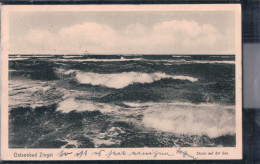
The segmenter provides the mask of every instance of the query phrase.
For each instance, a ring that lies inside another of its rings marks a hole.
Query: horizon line
[[[54,56],[60,56],[58,55],[63,56],[61,55],[66,56],[66,55],[70,56],[68,55],[75,56],[81,56],[85,55],[83,56],[100,55],[104,55],[102,56],[108,55],[113,56],[111,55],[120,56],[118,55],[125,56],[133,56],[148,55],[166,55],[164,56],[173,55],[183,56],[192,55],[236,55],[234,54],[16,54],[12,53],[14,54],[7,54],[10,55],[33,55],[37,56],[35,55],[41,56],[45,55]]]

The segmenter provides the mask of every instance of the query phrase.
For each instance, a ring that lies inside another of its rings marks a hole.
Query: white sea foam
[[[98,110],[103,113],[107,113],[112,112],[118,109],[118,107],[114,105],[112,105],[101,103],[97,103],[89,101],[77,100],[76,100],[73,98],[69,98],[59,103],[59,105],[57,109],[57,111],[62,111],[64,113],[68,113],[72,111],[82,112],[87,111],[96,111]]]
[[[70,140],[66,139],[64,140],[68,143],[60,147],[62,148],[66,148],[66,146],[71,145],[73,145],[77,148],[79,144],[78,145],[78,141],[74,140]]]
[[[205,64],[203,63],[216,64],[235,64],[235,61],[191,61],[194,63]]]
[[[53,59],[53,61],[58,61],[69,62],[73,61],[71,62],[114,62],[129,61],[139,61],[144,59],[140,58],[129,58],[113,59],[77,59],[69,58],[66,58],[62,59]]]
[[[146,106],[148,105],[146,103],[142,103],[130,102],[124,102],[122,103],[130,107],[135,108]]]
[[[11,110],[11,108],[20,107],[29,107],[29,106],[33,108],[41,106],[47,106],[61,100],[61,96],[64,94],[65,95],[70,93],[70,92],[62,88],[60,88],[52,87],[57,84],[53,81],[45,81],[33,80],[29,80],[23,79],[25,80],[10,80],[8,86],[9,84],[9,105]]]
[[[75,72],[75,70],[68,70],[63,73],[67,75],[68,75]]]
[[[78,58],[80,56],[75,56],[66,55],[62,56],[62,58],[69,59],[74,58]]]
[[[112,59],[77,59],[69,58],[65,57],[67,58],[57,59],[52,59],[53,61],[70,62],[113,62],[130,61],[144,61],[161,62],[176,63],[191,64],[189,63],[206,64],[235,64],[235,61],[228,61],[230,60],[224,61],[219,61],[201,60],[194,60],[176,59],[170,59],[154,60],[139,58],[130,58]],[[172,57],[179,58],[185,57],[185,56],[174,56]],[[154,64],[153,62],[152,64]]]
[[[161,131],[172,132],[177,134],[196,135],[206,135],[212,138],[215,138],[224,135],[235,135],[235,113],[234,106],[223,106],[215,104],[209,104],[195,105],[186,103],[182,104],[170,103],[158,103],[148,107],[147,111],[144,115],[143,122],[146,127],[154,128]]]
[[[68,75],[72,73],[76,72],[76,70],[65,70],[59,69],[58,71],[63,74],[66,75]]]
[[[69,70],[71,69],[67,70],[61,68],[57,68],[55,69],[56,73],[57,73],[65,75],[68,75],[72,73],[76,72],[76,70]]]
[[[9,58],[8,60],[10,61],[21,60],[26,60],[30,58]]]
[[[30,55],[32,56],[28,56],[26,57],[37,58],[51,58],[55,56],[51,55]]]
[[[172,57],[181,58],[189,58],[191,56],[179,55],[172,55]]]
[[[188,76],[176,75],[178,76],[168,75],[167,74],[158,72],[156,73],[146,73],[132,72],[128,72],[109,74],[102,74],[90,72],[85,72],[77,71],[76,76],[77,81],[83,84],[100,85],[105,86],[110,88],[114,88],[118,89],[123,88],[134,83],[142,83],[142,84],[146,83],[150,83],[166,78],[176,79],[183,80],[187,80],[193,82],[195,82],[199,79],[192,77]]]
[[[232,56],[228,55],[223,55],[221,56],[211,56],[209,57],[216,58],[230,58]]]
[[[235,61],[218,61],[202,60],[189,60],[179,59],[175,60],[169,59],[171,60],[151,60],[149,61],[160,62],[165,62],[164,66],[165,65],[173,65],[169,63],[174,63],[189,64],[193,63],[200,64],[235,64]],[[154,64],[153,62],[152,64]]]
[[[92,138],[92,139],[94,143],[95,147],[99,147],[101,145],[107,145],[120,144],[120,141],[116,140],[108,139],[106,139]]]

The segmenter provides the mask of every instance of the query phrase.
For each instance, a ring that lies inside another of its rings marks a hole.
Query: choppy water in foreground
[[[123,56],[112,55],[104,56],[100,55],[84,56],[62,56],[48,55],[44,56],[20,55],[9,55],[9,61],[9,147],[47,148],[104,147],[172,147],[176,146],[189,147],[235,146],[235,55],[221,56],[210,56],[204,55],[188,56],[173,55],[167,56],[159,55]]]

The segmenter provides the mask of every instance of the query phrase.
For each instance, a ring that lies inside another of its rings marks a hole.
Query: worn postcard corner
[[[54,6],[4,5],[2,9],[2,95],[1,131],[2,145],[2,159],[7,160],[158,160],[183,159],[187,160],[214,159],[242,159],[242,99],[241,8],[239,4],[183,5],[165,5],[78,5]]]

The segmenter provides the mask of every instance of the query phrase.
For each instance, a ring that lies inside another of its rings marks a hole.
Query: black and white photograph
[[[175,6],[174,10],[164,9],[163,5],[154,6],[149,9],[149,5],[140,6],[130,5],[113,6],[113,10],[109,5],[96,7],[100,10],[93,10],[90,5],[85,9],[69,11],[53,8],[49,10],[40,9],[36,10],[14,10],[8,10],[8,31],[6,58],[6,85],[7,115],[1,114],[7,119],[8,127],[6,136],[7,148],[11,150],[45,150],[72,150],[83,149],[132,148],[136,149],[143,148],[212,148],[235,148],[240,147],[241,135],[237,130],[241,128],[241,105],[241,62],[239,30],[237,19],[237,6],[227,8],[222,10],[211,7],[201,10],[185,7],[180,10]],[[200,154],[186,155],[195,157]]]

